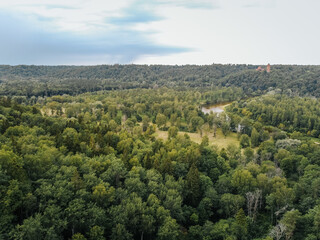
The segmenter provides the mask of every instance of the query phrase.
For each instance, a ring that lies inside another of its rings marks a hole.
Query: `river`
[[[230,105],[230,103],[227,103],[223,104],[216,104],[203,106],[201,107],[201,111],[205,114],[210,114],[211,110],[214,113],[219,113],[217,114],[224,112],[224,108],[229,105]]]

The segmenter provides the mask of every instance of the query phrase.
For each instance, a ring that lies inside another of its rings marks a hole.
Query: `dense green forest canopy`
[[[89,66],[28,66],[24,65],[14,66],[0,65],[0,94],[5,95],[50,96],[55,95],[68,94],[73,95],[81,93],[102,90],[144,88],[153,88],[165,86],[179,88],[200,88],[216,86],[241,87],[246,94],[255,95],[259,95],[271,89],[279,89],[296,95],[320,97],[320,66],[280,65],[271,65],[271,72],[261,71],[256,70],[258,66],[254,65],[231,65],[213,64],[200,66],[196,65],[173,66],[153,65],[111,65]]]
[[[319,90],[317,85],[319,66],[271,66],[271,73],[255,71],[256,66],[237,65],[183,66],[159,66],[115,65],[111,66],[77,67],[65,66],[52,67],[40,66],[1,66],[0,131],[0,239],[28,240],[38,239],[111,240],[194,240],[282,240],[320,240],[320,100],[309,95],[317,96]],[[225,111],[206,114],[201,110],[202,105],[223,104]],[[222,140],[228,144],[215,144]]]

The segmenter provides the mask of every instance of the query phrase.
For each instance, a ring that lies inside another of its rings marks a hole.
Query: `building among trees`
[[[270,73],[271,69],[271,64],[270,66],[269,62],[266,68],[266,72]],[[255,70],[261,72],[265,71],[265,69],[260,66]]]

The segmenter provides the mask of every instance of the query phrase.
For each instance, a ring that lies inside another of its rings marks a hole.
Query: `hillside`
[[[7,95],[46,96],[68,94],[74,95],[80,93],[97,91],[102,90],[144,88],[155,88],[164,86],[174,88],[209,88],[213,86],[232,86],[242,88],[245,93],[251,95],[259,95],[273,89],[280,89],[295,95],[320,96],[320,66],[280,65],[271,65],[271,73],[255,71],[258,66],[252,65],[231,65],[213,64],[204,66],[192,65],[177,66],[149,65],[111,65],[89,66],[28,66],[24,65],[14,66],[10,66],[4,65],[0,66],[0,95]]]

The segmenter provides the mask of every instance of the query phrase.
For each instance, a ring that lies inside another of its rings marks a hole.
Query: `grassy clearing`
[[[213,137],[213,132],[208,132],[203,134],[203,136],[206,135],[208,136],[210,145],[215,145],[219,148],[225,148],[229,145],[234,145],[239,146],[239,141],[237,138],[237,134],[235,133],[229,133],[225,139],[224,135],[222,133],[221,129],[217,129],[217,132],[216,137]],[[202,138],[199,133],[197,133],[179,132],[179,135],[189,134],[191,140],[195,142],[200,144],[202,140]],[[168,132],[157,129],[156,133],[155,134],[156,138],[167,140],[168,138]]]

